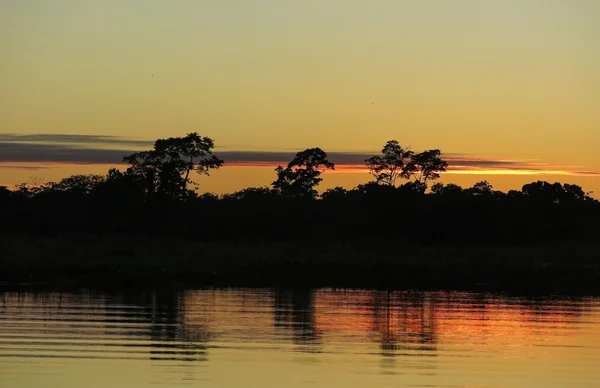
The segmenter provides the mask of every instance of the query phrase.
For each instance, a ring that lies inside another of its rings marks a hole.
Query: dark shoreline
[[[139,289],[153,287],[186,288],[211,287],[359,288],[482,291],[524,294],[543,294],[600,295],[600,243],[561,241],[503,247],[486,245],[448,246],[422,246],[400,241],[380,240],[327,241],[241,242],[201,242],[170,238],[153,238],[144,236],[71,234],[67,236],[47,237],[24,235],[4,235],[0,237],[0,289],[29,287],[58,289],[73,288],[113,289],[124,288]]]

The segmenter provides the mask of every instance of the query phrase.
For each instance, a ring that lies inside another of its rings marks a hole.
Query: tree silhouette
[[[440,158],[441,152],[439,149],[434,149],[430,150],[427,150],[420,153],[411,155],[411,159],[404,169],[404,175],[411,176],[421,185],[422,193],[426,190],[428,181],[438,179],[440,176],[440,172],[446,171],[447,163]]]
[[[114,206],[117,203],[122,206],[127,206],[127,204],[136,203],[143,201],[145,194],[144,189],[134,181],[134,176],[126,174],[115,168],[111,168],[105,177],[104,181],[99,183],[93,190],[93,195],[101,201],[106,201]]]
[[[209,153],[214,143],[191,133],[185,138],[158,140],[153,149],[126,157],[132,162],[127,171],[110,169],[106,175],[76,175],[40,187],[24,184],[8,190],[0,188],[0,217],[7,221],[0,224],[0,231],[10,231],[16,234],[67,235],[71,232],[175,237],[198,241],[218,241],[260,245],[261,241],[298,243],[303,238],[310,244],[313,236],[325,236],[334,241],[363,241],[365,246],[377,246],[392,242],[429,245],[483,243],[514,244],[565,239],[594,242],[598,233],[597,220],[600,215],[600,203],[592,199],[578,185],[543,182],[534,182],[505,194],[494,190],[486,180],[464,190],[458,185],[435,183],[430,194],[423,195],[428,181],[436,178],[445,167],[438,149],[415,155],[401,168],[407,151],[400,152],[397,142],[390,141],[383,157],[369,159],[389,163],[371,166],[380,179],[349,189],[339,187],[325,191],[318,201],[316,188],[325,170],[335,168],[323,150],[314,147],[300,152],[286,165],[277,167],[277,178],[271,187],[250,187],[228,195],[198,194],[187,187],[192,169],[206,175],[222,164]],[[248,275],[248,282],[267,282],[282,271],[296,273],[300,277],[313,273],[315,263],[308,261],[305,267],[290,263],[275,264],[274,273],[266,267]],[[403,174],[409,171],[416,178],[396,187]],[[324,246],[314,246],[321,252],[330,249]],[[216,279],[217,275],[200,275]]]
[[[185,198],[188,193],[187,185],[191,183],[189,175],[192,170],[196,170],[200,174],[209,175],[211,170],[220,168],[224,162],[211,153],[215,143],[212,139],[200,136],[196,133],[191,133],[186,136],[156,140],[153,150],[140,152],[124,157],[124,161],[130,164],[126,174],[132,177],[137,184],[143,188],[147,197],[157,195],[168,198],[177,199]]]
[[[2,204],[9,201],[12,192],[11,191],[7,186],[0,186],[0,204]]]
[[[222,198],[227,200],[240,201],[254,201],[266,199],[270,198],[274,194],[273,190],[267,187],[249,187],[230,194],[225,194]]]
[[[369,172],[373,175],[378,183],[390,186],[395,186],[398,178],[409,178],[404,169],[405,168],[404,159],[412,156],[412,151],[405,149],[395,140],[389,140],[382,149],[382,155],[378,156],[373,156],[365,159],[366,166],[369,168]]]
[[[432,185],[431,191],[433,195],[446,196],[456,196],[462,194],[464,190],[461,186],[454,184],[448,184],[444,185],[443,183],[439,182]]]
[[[106,181],[107,177],[102,175],[92,174],[77,174],[63,179],[57,183],[52,182],[48,184],[48,189],[52,190],[68,192],[76,194],[89,194]]]
[[[469,194],[481,196],[486,195],[492,195],[494,191],[493,190],[493,186],[486,180],[478,182],[477,182],[470,188],[465,191]]]
[[[27,181],[27,185],[31,188],[39,188],[43,187],[46,183],[45,179],[41,177],[35,176],[30,176]]]
[[[558,204],[562,202],[568,202],[592,200],[594,200],[586,194],[581,187],[577,185],[567,184],[561,185],[559,182],[551,183],[544,181],[536,181],[523,186],[521,192],[527,197]]]
[[[426,191],[427,187],[427,185],[423,182],[416,180],[415,181],[411,181],[399,186],[397,190],[401,193],[410,194],[422,194]]]
[[[564,198],[573,201],[582,201],[586,199],[586,194],[580,186],[572,184],[565,183],[563,186]]]
[[[275,191],[281,196],[291,198],[308,198],[313,199],[317,197],[318,193],[315,188],[322,180],[321,175],[323,171],[328,169],[335,170],[334,164],[327,159],[327,154],[319,148],[311,148],[297,153],[293,160],[284,168],[280,165],[275,170],[277,174],[277,178],[272,184]]]
[[[348,193],[347,190],[342,187],[338,186],[334,187],[336,188],[332,188],[325,191],[321,196],[322,199],[328,201],[342,200],[345,199]]]

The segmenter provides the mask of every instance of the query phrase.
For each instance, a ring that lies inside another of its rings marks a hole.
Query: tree
[[[592,197],[592,195],[595,193],[592,191],[587,191],[585,197],[585,201],[597,203],[600,203],[600,201],[597,200]]]
[[[493,187],[487,180],[483,180],[485,181],[476,182],[471,188],[467,189],[467,193],[473,195],[481,196],[486,195],[490,196],[489,195],[493,194]]]
[[[335,188],[332,188],[325,191],[321,196],[321,198],[325,201],[339,201],[343,200],[347,197],[348,193],[348,191],[344,188],[340,186],[336,186]]]
[[[316,198],[318,193],[314,188],[322,181],[321,174],[328,169],[335,170],[334,164],[327,159],[327,154],[319,148],[311,148],[297,153],[293,160],[284,168],[280,165],[275,170],[277,174],[277,178],[272,184],[275,191],[282,196],[292,198]]]
[[[153,150],[140,152],[124,157],[124,161],[130,164],[126,174],[132,177],[136,183],[144,189],[146,196],[158,195],[169,198],[176,199],[184,198],[189,194],[187,187],[191,182],[189,175],[192,170],[196,170],[199,174],[210,175],[210,170],[220,168],[224,162],[211,153],[215,143],[212,139],[200,136],[196,133],[191,133],[184,137],[180,137],[156,140]]]
[[[89,194],[106,181],[106,176],[93,174],[77,174],[63,179],[57,183],[49,183],[49,189],[52,190],[62,191],[82,195]]]
[[[103,181],[96,186],[92,192],[93,197],[102,203],[110,204],[111,207],[120,208],[127,208],[135,204],[140,204],[144,199],[146,195],[144,188],[135,181],[135,177],[122,172],[115,168],[110,168],[108,172],[104,177]]]
[[[426,184],[420,181],[414,180],[416,181],[411,181],[399,186],[398,188],[398,192],[400,193],[409,194],[416,194],[414,193],[422,194],[426,191],[427,187]]]
[[[21,183],[15,186],[17,190],[12,193],[17,197],[24,198],[30,198],[34,197],[44,191],[48,189],[49,185],[43,178],[34,176],[29,176],[27,182]]]
[[[583,187],[581,187],[577,185],[565,183],[564,185],[563,183],[563,188],[564,196],[566,200],[577,201],[582,201],[586,200],[586,194],[582,188]]]
[[[398,198],[399,188],[385,184],[380,184],[375,181],[371,181],[364,184],[360,184],[348,192],[346,196],[369,201],[369,202],[380,205],[389,201],[394,201]]]
[[[230,194],[225,194],[222,198],[227,200],[242,201],[260,201],[270,199],[274,194],[273,188],[265,187],[249,187]]]
[[[515,190],[509,190],[506,195],[509,198],[520,198],[523,194],[521,191]]]
[[[522,188],[523,195],[541,200],[558,204],[564,202],[586,201],[591,199],[579,185],[565,184],[561,185],[559,182],[551,183],[544,181],[537,181],[524,185]]]
[[[450,196],[448,195],[456,196],[462,194],[464,190],[461,186],[454,184],[450,183],[446,185],[440,182],[433,184],[431,190],[432,194],[442,196]]]
[[[373,156],[365,159],[366,166],[369,168],[369,172],[375,177],[377,183],[395,187],[398,178],[408,178],[408,176],[405,172],[404,167],[405,169],[404,159],[409,157],[413,154],[411,150],[405,149],[395,140],[389,140],[382,149],[382,155],[378,156]]]
[[[544,181],[537,181],[525,185],[522,187],[522,191],[525,196],[548,202],[552,202],[556,204],[560,203],[560,202],[563,197],[563,188],[561,184],[557,182],[552,184],[548,182]]]
[[[44,183],[39,185],[35,184],[25,183],[20,183],[15,186],[16,190],[12,192],[12,195],[19,198],[26,199],[32,198],[36,196],[48,188],[48,185]]]
[[[426,191],[427,185],[429,180],[434,180],[440,178],[440,172],[445,172],[448,165],[449,164],[440,158],[441,152],[439,149],[434,149],[430,150],[427,150],[417,154],[412,154],[410,162],[405,166],[403,174],[406,176],[412,176],[416,182],[421,184],[422,192]]]
[[[8,201],[10,199],[11,195],[11,190],[9,190],[7,186],[0,186],[0,204],[1,204]]]
[[[221,199],[219,197],[217,194],[213,193],[208,193],[208,192],[200,195],[195,199],[202,202],[211,202],[213,203]]]

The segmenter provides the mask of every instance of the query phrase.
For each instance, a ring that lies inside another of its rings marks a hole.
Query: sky
[[[351,168],[326,173],[323,188],[341,185],[349,188],[370,179],[355,155],[375,155],[390,138],[417,151],[439,147],[451,164],[441,181],[469,185],[485,179],[503,191],[536,180],[571,182],[600,193],[600,90],[600,2],[593,0],[506,0],[502,1],[456,0],[451,1],[353,0],[214,0],[119,0],[36,0],[0,1],[0,185],[14,185],[35,176],[50,182],[75,173],[103,173],[129,152],[151,147],[153,140],[195,132],[212,138],[229,166],[208,177],[199,178],[203,191],[228,192],[248,186],[264,186],[275,180],[273,154],[286,157],[308,147],[319,147],[336,155],[338,162],[359,163]]]

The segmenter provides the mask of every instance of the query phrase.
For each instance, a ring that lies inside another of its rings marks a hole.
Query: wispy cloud
[[[497,175],[566,175],[589,176],[600,176],[600,172],[578,170],[580,166],[555,166],[532,160],[487,159],[458,154],[444,154],[443,158],[449,163],[447,174]],[[225,160],[227,164],[242,167],[275,167],[279,164],[285,164],[295,156],[295,152],[281,152],[228,151],[219,152],[219,156]],[[329,159],[336,164],[336,173],[359,173],[369,171],[364,163],[365,159],[377,153],[358,153],[328,152]]]
[[[117,136],[95,135],[61,134],[27,134],[5,133],[0,133],[0,143],[36,144],[48,144],[61,145],[74,144],[80,147],[91,145],[116,145],[128,147],[134,146],[137,147],[151,147],[154,142],[146,140],[134,139]]]
[[[123,156],[127,155],[135,151],[116,150],[112,149],[90,148],[75,146],[47,144],[8,143],[0,142],[0,162],[9,163],[69,163],[92,164],[111,164],[122,163]]]
[[[0,169],[14,169],[35,170],[44,170],[50,168],[49,166],[32,164],[24,165],[4,164],[0,164]]]
[[[543,168],[532,166],[518,166],[507,168],[486,168],[467,166],[462,166],[458,167],[454,166],[450,166],[447,171],[446,174],[465,175],[554,175],[577,176],[600,176],[600,172],[588,171],[575,171],[566,166],[553,166],[549,165]]]
[[[122,163],[123,157],[137,151],[142,147],[149,149],[154,142],[113,136],[91,135],[44,134],[24,135],[6,133],[0,135],[0,162],[3,168],[16,168],[41,169],[39,163],[98,164],[116,165]],[[448,174],[468,174],[491,175],[501,174],[524,175],[539,175],[544,174],[565,175],[600,176],[600,172],[582,170],[580,166],[551,166],[535,160],[513,160],[475,157],[463,154],[443,154],[444,159],[449,163]],[[286,150],[282,152],[246,150],[230,150],[225,147],[215,153],[226,162],[226,166],[249,167],[275,167],[279,164],[285,164],[295,156],[296,151]],[[352,173],[367,172],[363,160],[379,152],[375,151],[371,153],[363,152],[328,152],[329,159],[336,164],[336,171],[343,173]]]

